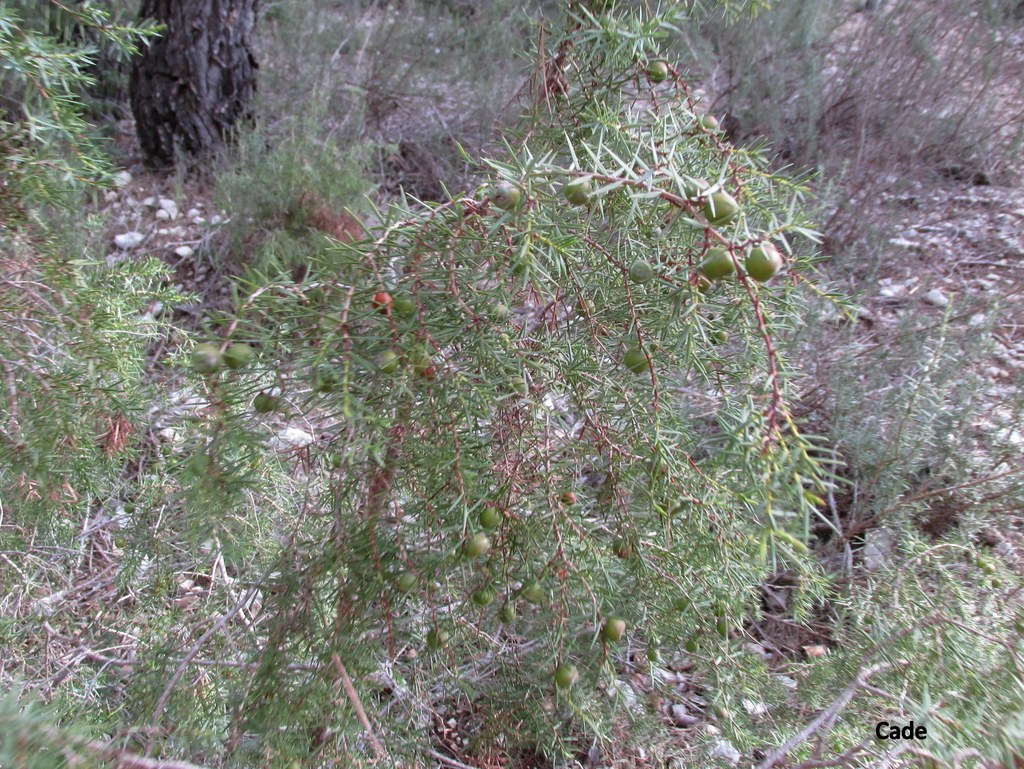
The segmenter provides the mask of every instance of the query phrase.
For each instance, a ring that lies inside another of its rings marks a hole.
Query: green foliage
[[[33,26],[22,23],[15,7],[6,3],[0,10],[0,81],[4,95],[0,101],[0,155],[5,183],[0,188],[0,213],[11,222],[25,217],[31,207],[42,205],[70,205],[69,188],[109,181],[109,168],[92,129],[83,116],[81,90],[95,82],[88,70],[94,59],[97,48],[64,38],[73,23],[89,29],[107,45],[127,55],[137,50],[137,44],[155,32],[153,25],[136,27],[113,24],[105,10],[87,6],[67,7],[48,0],[43,6],[52,14],[33,9]]]
[[[1019,66],[1017,41],[1021,22],[1013,0],[966,4],[950,0],[929,3],[891,2],[864,13],[864,3],[841,0],[781,0],[751,20],[732,24],[710,23],[690,28],[685,37],[688,47],[697,51],[707,74],[722,82],[715,106],[728,113],[738,136],[744,140],[766,138],[786,161],[823,170],[831,187],[830,204],[836,210],[828,224],[830,240],[839,245],[859,240],[868,230],[866,209],[882,192],[897,189],[909,179],[933,179],[941,175],[972,183],[988,183],[1020,174],[1016,162],[1024,135],[1020,110],[1009,95],[1019,89],[1013,74]]]
[[[342,213],[349,207],[358,207],[369,185],[365,175],[367,151],[358,146],[342,151],[335,143],[321,141],[316,120],[308,118],[299,122],[288,135],[278,135],[271,139],[262,127],[243,133],[229,155],[229,161],[224,171],[217,176],[215,200],[221,209],[230,212],[225,248],[220,257],[268,275],[271,280],[299,269],[308,269],[315,254],[326,248],[330,237],[341,237],[346,221]]]
[[[58,41],[59,30],[24,28],[6,5],[0,18],[0,54],[11,99],[3,118],[5,179],[3,204],[10,227],[0,231],[3,278],[0,282],[0,315],[6,332],[0,340],[6,395],[0,414],[5,425],[0,450],[0,479],[9,511],[17,520],[55,522],[54,508],[80,509],[110,494],[112,479],[123,463],[136,413],[142,402],[138,387],[147,345],[161,334],[161,324],[145,313],[156,302],[172,300],[173,294],[159,287],[165,271],[154,261],[109,265],[96,256],[98,221],[77,219],[73,231],[69,215],[60,211],[80,203],[86,186],[105,182],[110,169],[82,116],[79,90],[91,82],[84,71],[92,49]],[[97,8],[62,11],[128,52],[148,31],[115,26]]]
[[[888,667],[839,716],[827,743],[826,754],[847,752],[865,738],[865,726],[900,711],[900,720],[926,724],[930,740],[922,746],[941,764],[975,749],[988,760],[1011,766],[1024,747],[1014,728],[1024,705],[1021,685],[1024,655],[1020,642],[1020,609],[1013,597],[1020,580],[1012,573],[1020,548],[1006,524],[1008,513],[1024,505],[1018,427],[1024,402],[1019,393],[993,407],[985,380],[978,374],[996,336],[994,326],[957,327],[948,317],[939,321],[910,314],[879,343],[834,361],[817,375],[831,394],[822,415],[831,444],[840,448],[846,481],[829,500],[829,509],[845,537],[824,530],[819,551],[843,580],[830,601],[831,653],[801,671],[800,690],[816,707],[823,708],[864,669],[880,664]],[[814,313],[803,335],[817,357],[822,348],[855,349],[852,340]],[[802,724],[794,716],[787,729],[794,733]],[[793,755],[810,759],[808,744]],[[992,318],[1001,317],[999,307],[986,307]]]
[[[73,188],[18,189],[23,230],[4,234],[0,355],[4,368],[0,457],[3,553],[28,552],[0,564],[4,685],[21,675],[61,692],[52,711],[37,714],[28,696],[0,702],[0,761],[56,766],[57,758],[129,763],[116,749],[232,766],[358,764],[379,751],[412,764],[443,745],[436,727],[454,718],[470,741],[443,743],[469,762],[567,763],[596,744],[613,762],[642,747],[661,761],[672,749],[658,713],[637,701],[627,682],[640,678],[667,702],[679,696],[663,668],[682,661],[707,719],[745,753],[782,743],[869,665],[888,664],[822,734],[825,758],[862,743],[881,714],[927,718],[936,757],[951,762],[966,747],[1009,765],[1020,758],[1021,678],[1010,557],[978,545],[988,520],[1021,501],[1009,428],[976,442],[960,338],[914,326],[875,354],[834,367],[828,407],[812,422],[795,406],[808,343],[827,348],[838,302],[822,300],[804,178],[771,170],[767,148],[732,147],[691,89],[684,64],[670,54],[676,33],[720,11],[735,19],[764,3],[677,3],[651,16],[636,3],[566,3],[545,25],[522,120],[493,153],[459,155],[478,185],[430,204],[384,200],[366,237],[339,237],[340,212],[367,190],[367,151],[325,109],[304,122],[283,107],[242,139],[216,184],[230,219],[224,253],[247,264],[229,313],[203,315],[187,335],[171,324],[166,308],[180,301],[157,262],[100,259],[95,233],[35,207],[37,200],[79,201]],[[395,16],[342,42],[338,56],[373,56],[358,98],[414,81],[415,68],[388,68],[386,54],[417,46],[418,27]],[[767,660],[746,642],[765,638],[768,586],[785,585],[784,627],[825,641],[812,657],[782,643]],[[870,567],[845,536],[859,526],[896,532],[893,550]],[[784,253],[783,271],[762,283],[745,274],[748,249],[768,238]],[[264,20],[274,34],[305,29],[319,6],[275,3]],[[443,78],[479,62],[486,26],[428,75]],[[938,498],[959,504],[956,525],[939,533],[927,526]],[[706,213],[709,199],[726,192],[738,204],[734,219]],[[708,281],[699,269],[714,248],[733,262]],[[92,742],[52,725],[61,719],[115,738]],[[25,144],[28,159],[69,151],[61,142]],[[326,63],[310,99],[334,92],[334,70]],[[67,575],[44,563],[45,547],[65,555]],[[254,351],[223,366],[223,352],[240,343]],[[453,37],[459,4],[437,12]],[[111,592],[90,594],[91,567]],[[872,745],[855,762],[876,761],[886,746]],[[82,80],[67,81],[71,115]],[[301,72],[274,71],[284,84],[301,82]],[[812,744],[795,746],[791,760],[811,758]],[[489,59],[498,72],[509,63],[504,48]]]
[[[124,500],[133,470],[145,465],[146,445],[139,440],[150,393],[143,379],[151,344],[166,334],[166,324],[156,317],[160,307],[177,301],[177,293],[165,287],[166,269],[157,260],[108,261],[100,251],[101,220],[80,214],[88,191],[110,180],[110,166],[84,117],[80,91],[89,85],[92,49],[63,36],[69,18],[109,44],[128,51],[151,30],[116,26],[101,9],[52,5],[51,27],[37,5],[24,24],[11,4],[0,5],[0,51],[5,99],[0,108],[2,171],[0,203],[0,371],[4,390],[0,403],[0,544],[5,553],[24,553],[20,566],[4,555],[0,581],[5,617],[0,633],[4,662],[3,691],[9,691],[13,677],[25,674],[23,654],[31,654],[43,633],[38,621],[28,621],[18,606],[45,615],[65,602],[55,563],[39,569],[31,544],[79,555],[81,531],[100,539],[130,520]],[[61,751],[62,743],[46,716],[8,698],[3,702],[0,763],[22,765],[42,766],[64,765],[74,750]]]
[[[525,725],[504,735],[505,744],[568,753],[575,733],[607,736],[614,716],[596,687],[614,685],[620,650],[598,641],[604,617],[622,615],[639,647],[701,638],[700,660],[743,660],[734,629],[758,610],[758,584],[783,565],[798,571],[803,605],[820,601],[826,581],[802,542],[832,475],[822,450],[800,435],[785,403],[785,364],[779,344],[799,309],[812,232],[799,216],[800,184],[770,173],[760,153],[728,147],[714,129],[702,125],[682,79],[651,90],[643,76],[671,14],[659,19],[616,15],[617,35],[595,22],[545,36],[548,53],[574,51],[561,65],[565,93],[549,95],[550,114],[525,127],[522,141],[479,171],[523,190],[524,205],[510,212],[490,204],[488,186],[423,210],[392,206],[371,239],[311,254],[313,279],[301,284],[261,277],[244,292],[235,336],[256,342],[289,407],[316,425],[322,439],[310,451],[316,465],[278,578],[267,584],[260,669],[231,720],[230,733],[262,733],[262,749],[282,758],[301,749],[295,735],[330,731],[319,756],[337,755],[361,728],[314,667],[334,679],[338,660],[356,681],[384,666],[414,691],[380,726],[391,736],[409,729],[409,717],[460,701]],[[748,244],[770,236],[788,252],[788,274],[762,286],[741,273],[702,291],[695,268],[711,245],[724,245],[740,260]],[[702,199],[685,197],[689,179],[732,193],[743,209],[737,221],[716,229],[701,223]],[[551,675],[559,661],[578,665],[581,683],[559,695],[549,713],[524,704],[555,696]],[[211,462],[230,468],[232,444],[211,436],[247,416],[236,412],[208,424]],[[207,381],[208,396],[242,404],[252,384],[216,375]],[[562,184],[584,176],[593,180],[589,206],[564,206]],[[477,516],[489,504],[505,513],[487,548],[478,543]],[[650,364],[640,376],[621,365],[624,351],[634,345],[648,353]],[[640,257],[651,263],[656,277],[640,285],[630,281],[627,267]],[[191,695],[182,690],[168,704],[168,718],[183,719]],[[502,631],[497,614],[507,601],[518,608],[513,626]],[[635,543],[631,558],[619,558],[610,545],[620,535]],[[411,299],[412,313],[387,312],[398,297]],[[411,594],[398,582],[409,571],[421,578]],[[472,596],[491,589],[497,599],[482,606]],[[682,616],[675,606],[683,595],[693,604]],[[534,581],[540,588],[532,604],[524,596]],[[732,341],[720,344],[714,333],[726,328]],[[400,364],[377,364],[389,352]],[[269,728],[287,721],[295,731]],[[632,80],[642,98],[623,87]]]
[[[493,139],[495,123],[502,118],[514,119],[515,96],[522,83],[522,55],[535,31],[529,21],[541,3],[498,0],[470,4],[417,0],[402,3],[370,4],[354,1],[297,0],[268,6],[262,19],[261,34],[266,52],[257,104],[271,144],[278,135],[292,135],[292,117],[306,113],[318,116],[317,139],[347,146],[371,141],[377,150],[375,170],[389,196],[398,194],[401,187],[417,198],[444,199],[443,185],[456,190],[470,183],[470,167],[458,151],[458,144],[477,152]]]

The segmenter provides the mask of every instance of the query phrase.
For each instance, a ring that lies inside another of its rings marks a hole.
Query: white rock
[[[158,209],[155,213],[156,219],[164,221],[170,220],[172,218],[169,212],[163,209]]]
[[[673,724],[679,727],[688,727],[698,723],[699,719],[689,714],[685,705],[676,703],[672,705],[669,714]]]
[[[884,528],[874,528],[869,530],[865,536],[865,544],[862,550],[865,568],[870,571],[881,569],[885,566],[893,550],[895,543],[895,536],[891,530]]]
[[[104,193],[104,200],[108,203],[112,203],[116,201],[118,197],[118,193],[112,190],[108,190],[108,191]]]
[[[159,198],[159,205],[160,209],[167,212],[169,218],[174,219],[178,217],[178,207],[174,200],[163,198]]]
[[[742,756],[739,751],[727,741],[720,739],[716,739],[711,745],[708,752],[710,757],[723,760],[733,766],[738,765]]]
[[[205,223],[204,217],[200,216],[196,216],[191,218],[191,223],[194,225],[201,225]]]
[[[985,375],[992,380],[996,380],[1006,376],[1007,371],[995,366],[987,366],[984,370]]]
[[[215,225],[220,224],[224,219],[218,214],[214,214],[210,219],[210,224]]]
[[[189,209],[186,215],[189,219],[193,219],[196,217],[201,216],[201,213],[198,208],[192,207],[194,208]]]
[[[637,709],[638,701],[635,693],[630,685],[619,678],[608,689],[609,696],[614,698],[621,697],[624,704],[630,709]]]
[[[184,245],[180,246],[174,250],[174,254],[182,258],[189,258],[194,252],[190,246]]]
[[[893,299],[901,297],[905,292],[905,287],[899,283],[894,285],[887,285],[882,287],[879,292],[879,295],[884,298]]]
[[[157,207],[158,203],[158,199],[154,197],[150,196],[143,199],[142,204],[145,206],[153,208]]]
[[[909,249],[918,247],[918,243],[902,238],[889,239],[889,244],[896,247]]]
[[[949,303],[949,298],[939,289],[931,289],[922,296],[922,301],[927,304],[937,307],[946,307]]]
[[[117,247],[122,250],[130,250],[142,243],[145,237],[142,233],[132,231],[114,236],[114,242]]]
[[[174,237],[179,238],[183,238],[187,235],[185,228],[180,226],[176,226],[168,230],[168,234],[172,235]]]
[[[127,170],[123,170],[114,175],[114,182],[118,187],[123,188],[130,184],[133,179],[132,175]]]
[[[982,326],[988,321],[987,316],[983,313],[977,313],[968,318],[968,325],[971,327],[977,327]]]
[[[672,685],[685,683],[688,679],[684,673],[678,672],[655,665],[651,667],[651,675],[656,678],[668,684]]]
[[[744,649],[749,653],[754,656],[764,659],[770,658],[771,655],[769,654],[764,646],[758,643],[752,642],[748,642],[744,644]]]
[[[169,230],[166,228],[160,228],[156,231],[158,235],[165,235],[169,234]]]
[[[274,436],[269,440],[269,446],[275,450],[286,450],[299,448],[303,448],[310,445],[315,441],[315,437],[308,432],[299,428],[292,426],[287,426],[282,429]]]
[[[783,675],[776,675],[774,677],[777,682],[786,688],[794,690],[798,688],[798,684],[796,680],[791,677]]]
[[[744,709],[750,716],[756,718],[764,715],[768,712],[767,707],[762,703],[752,701],[744,698],[741,702]]]

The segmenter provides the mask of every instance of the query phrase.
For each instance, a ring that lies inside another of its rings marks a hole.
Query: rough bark
[[[246,117],[256,89],[256,62],[251,49],[258,0],[142,0],[140,18],[155,20],[165,25],[163,36],[155,40],[136,61],[130,81],[131,101],[141,148],[148,163],[166,167],[175,161],[177,153],[200,155],[220,147],[238,122]]]

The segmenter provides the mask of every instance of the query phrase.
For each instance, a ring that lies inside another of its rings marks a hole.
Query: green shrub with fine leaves
[[[814,238],[799,213],[800,183],[771,173],[760,154],[730,146],[692,98],[679,71],[659,84],[647,77],[648,64],[660,57],[658,24],[642,15],[575,9],[563,35],[548,36],[550,71],[515,148],[479,168],[488,184],[424,209],[388,209],[371,237],[317,255],[308,282],[255,282],[240,303],[234,337],[252,342],[270,368],[248,378],[207,378],[207,391],[243,420],[241,393],[254,394],[253,376],[281,411],[304,415],[315,432],[309,491],[288,530],[282,565],[265,585],[258,672],[231,713],[230,735],[263,734],[262,750],[290,754],[301,735],[329,733],[322,756],[337,755],[361,730],[352,710],[337,704],[345,676],[361,682],[384,671],[395,701],[380,726],[388,736],[424,728],[431,714],[464,703],[514,726],[492,735],[498,744],[565,753],[577,731],[607,734],[615,714],[602,690],[614,689],[629,650],[692,649],[693,660],[720,663],[741,654],[740,629],[757,608],[763,576],[786,565],[802,575],[794,606],[799,621],[821,597],[825,579],[803,544],[818,501],[830,484],[828,453],[801,434],[787,407],[786,363],[778,343],[800,309]],[[784,255],[784,270],[765,283],[747,274],[746,253],[768,240]],[[181,687],[164,705],[172,721],[184,716],[193,695]],[[580,677],[570,689],[555,683],[557,668],[573,666]],[[713,281],[704,263],[716,250],[728,273]],[[626,631],[607,630],[610,619],[624,619]]]
[[[226,315],[205,314],[187,339],[156,307],[176,302],[153,261],[112,265],[93,257],[67,259],[68,231],[54,229],[51,250],[5,240],[5,258],[30,258],[21,293],[7,292],[0,310],[22,323],[0,348],[20,373],[2,415],[13,439],[2,444],[5,553],[25,546],[24,563],[0,563],[6,598],[0,645],[13,652],[0,680],[14,694],[0,701],[0,763],[43,767],[67,762],[159,766],[174,756],[206,766],[320,766],[426,760],[475,765],[641,760],[725,761],[731,745],[774,766],[781,744],[792,760],[870,765],[888,746],[863,743],[873,720],[913,714],[939,737],[913,759],[1019,761],[1021,698],[1008,682],[1019,681],[1020,657],[1002,557],[979,556],[973,537],[1014,491],[1012,469],[958,488],[976,510],[941,542],[910,534],[929,497],[907,481],[930,467],[951,474],[964,444],[942,436],[964,431],[942,406],[961,383],[946,346],[914,360],[914,389],[887,388],[893,357],[871,358],[869,385],[833,405],[833,434],[815,437],[796,414],[795,364],[830,292],[815,276],[815,234],[803,215],[804,180],[774,171],[761,151],[732,146],[691,90],[686,65],[670,55],[670,36],[694,15],[747,10],[763,3],[679,3],[653,15],[626,2],[570,2],[546,25],[522,122],[490,159],[466,159],[483,183],[439,203],[382,207],[365,239],[332,238],[332,213],[362,183],[358,173],[331,175],[344,155],[325,149],[305,168],[301,142],[238,154],[239,169],[221,178],[221,193],[241,202],[234,246],[280,229],[286,249],[271,242],[233,287],[236,304]],[[842,477],[873,495],[863,504],[905,535],[878,568],[855,563],[835,500],[847,492]],[[680,679],[686,682],[684,714],[706,728],[670,736],[664,706],[681,703]],[[50,546],[70,573],[62,590],[37,554]],[[771,624],[814,641],[772,646]],[[46,712],[31,703],[39,691],[53,699]],[[810,713],[832,714],[807,734]],[[11,682],[35,676],[35,692]]]

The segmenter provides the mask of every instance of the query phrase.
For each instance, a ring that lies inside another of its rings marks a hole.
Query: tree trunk
[[[179,152],[194,156],[219,148],[237,121],[245,117],[256,88],[256,62],[251,50],[258,0],[143,0],[139,17],[153,19],[165,25],[163,36],[154,40],[135,63],[130,81],[131,101],[141,148],[148,163],[158,166],[171,165]]]

